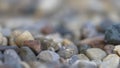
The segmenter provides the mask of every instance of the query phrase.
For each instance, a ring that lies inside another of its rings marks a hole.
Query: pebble
[[[5,37],[3,37],[3,40],[2,45],[7,45],[8,43],[8,39]]]
[[[24,45],[30,47],[34,52],[38,54],[41,50],[41,45],[39,41],[37,40],[26,40],[25,42],[24,40]]]
[[[91,46],[86,44],[82,44],[78,45],[79,54],[80,53],[81,53],[85,54],[86,50],[90,48],[91,48]]]
[[[24,41],[29,40],[34,40],[33,36],[32,35],[29,31],[26,31],[24,32],[15,38],[15,41],[18,46],[23,46],[24,44],[23,45]]]
[[[80,61],[78,61],[72,65],[72,68],[97,68],[97,64],[94,62],[82,60]]]
[[[53,49],[54,47],[55,51],[59,50],[62,45],[61,44],[62,40],[59,34],[51,34],[53,35],[41,36],[37,37],[37,41],[38,40],[41,42],[41,46],[42,50],[46,50],[52,47]]]
[[[11,66],[13,68],[22,68],[21,63],[20,65],[21,60],[15,51],[11,49],[7,49],[9,50],[5,50],[4,55],[4,64],[7,65]]]
[[[111,26],[106,30],[105,35],[105,39],[106,43],[111,44],[116,44],[114,45],[120,44],[120,29],[119,31],[120,27],[120,24],[115,24]]]
[[[92,60],[101,60],[108,55],[105,53],[106,52],[101,49],[97,48],[91,48],[86,51],[86,55]]]
[[[83,54],[78,54],[80,55],[75,55],[70,58],[69,60],[69,64],[72,64],[79,60],[84,60],[89,61],[88,57]]]
[[[116,45],[114,49],[114,50],[120,57],[120,45]]]
[[[57,53],[47,50],[43,51],[37,56],[38,59],[46,62],[53,62],[54,61],[59,62],[60,57]]]
[[[107,54],[113,54],[114,52],[114,47],[116,46],[112,45],[105,45],[104,50],[105,50]]]
[[[73,44],[72,45],[66,46],[61,47],[59,51],[58,50],[58,54],[62,57],[66,59],[72,57],[74,55],[78,54],[78,50],[76,46]]]
[[[111,54],[109,55],[105,58],[104,58],[102,63],[99,68],[118,68],[120,60],[120,57],[115,54]]]
[[[85,39],[80,41],[81,44],[85,44],[89,45],[94,48],[99,48],[103,49],[105,44],[104,39],[104,35],[100,35],[102,36],[98,36],[90,38]]]
[[[29,62],[30,61],[36,61],[36,56],[35,55],[29,47],[21,47],[20,50],[19,55],[23,61]]]

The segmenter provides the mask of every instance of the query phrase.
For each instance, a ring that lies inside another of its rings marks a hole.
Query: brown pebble
[[[24,45],[29,47],[34,51],[37,53],[39,53],[41,50],[41,45],[39,41],[37,40],[26,40],[25,42],[24,40]]]
[[[42,33],[46,35],[52,33],[53,31],[53,30],[52,26],[48,25],[44,26],[40,31]]]
[[[107,54],[113,54],[114,53],[113,48],[114,50],[114,45],[105,45],[104,50],[105,50]]]
[[[85,39],[80,42],[81,44],[85,44],[89,45],[94,48],[99,48],[103,49],[105,44],[104,40],[104,36],[96,36],[98,37],[89,38]]]

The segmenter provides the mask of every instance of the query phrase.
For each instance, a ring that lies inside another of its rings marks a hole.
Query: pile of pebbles
[[[100,23],[100,24],[96,26],[91,23],[89,23],[83,24],[83,27],[81,27],[80,32],[81,33],[79,37],[80,38],[76,38],[74,31],[70,31],[70,30],[64,27],[63,29],[62,26],[55,28],[54,29],[50,27],[45,27],[41,29],[40,34],[36,35],[32,35],[32,33],[28,31],[13,30],[9,36],[5,36],[4,34],[0,33],[0,68],[120,68],[120,35],[120,24],[116,24],[112,23],[109,24],[104,22],[105,23]]]

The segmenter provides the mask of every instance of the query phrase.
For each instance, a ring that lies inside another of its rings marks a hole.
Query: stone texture
[[[118,46],[115,46],[114,50],[120,57],[120,45],[116,45]]]
[[[85,54],[86,50],[90,48],[91,48],[91,46],[86,44],[82,44],[78,45],[79,54],[80,53],[81,53]]]
[[[42,51],[37,57],[39,59],[46,62],[53,62],[54,61],[59,62],[60,57],[57,53],[47,50],[46,51]]]
[[[114,52],[114,47],[116,46],[112,45],[105,45],[104,50],[105,50],[107,54],[113,54]]]
[[[111,54],[109,55],[105,58],[104,58],[102,63],[99,68],[118,68],[120,60],[120,57],[115,54]]]
[[[95,62],[87,61],[83,60],[85,61],[81,60],[83,61],[78,61],[74,64],[72,65],[73,67],[71,68],[97,68],[97,64]]]
[[[89,45],[94,48],[99,48],[103,49],[105,44],[104,37],[104,35],[100,35],[100,36],[93,37],[91,38],[87,38],[85,39],[80,41],[81,44],[85,44]]]
[[[5,37],[3,37],[3,40],[2,45],[7,45],[8,43],[8,39]]]
[[[34,40],[34,39],[30,32],[26,31],[24,32],[15,38],[15,41],[18,46],[23,46],[24,41],[29,40]]]
[[[69,60],[69,64],[72,64],[79,60],[84,60],[89,61],[88,57],[87,57],[83,54],[78,54],[80,55],[75,55],[70,58]]]
[[[35,61],[36,60],[36,56],[35,55],[29,47],[21,47],[20,50],[19,54],[22,60],[27,62],[31,61]]]
[[[66,58],[70,58],[72,56],[77,54],[78,52],[78,51],[77,47],[73,44],[72,45],[66,46],[61,47],[59,51],[58,50],[58,54],[62,57],[66,59]]]
[[[21,63],[20,65],[21,60],[15,51],[11,49],[7,49],[9,50],[5,50],[4,55],[4,64],[7,65],[8,65],[13,68],[22,68]]]
[[[92,60],[102,60],[106,55],[106,54],[102,49],[96,48],[91,48],[86,51],[86,55]]]
[[[105,35],[105,39],[107,43],[112,44],[120,44],[120,24],[115,24],[111,26],[106,30]]]
[[[25,42],[24,40],[24,45],[30,47],[34,52],[38,54],[41,50],[41,45],[39,41],[37,40],[26,40]]]

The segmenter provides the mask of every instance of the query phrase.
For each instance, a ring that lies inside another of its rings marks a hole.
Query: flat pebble
[[[60,56],[56,53],[52,51],[46,50],[47,51],[43,51],[36,57],[39,59],[46,62],[50,62],[54,61],[59,62]]]
[[[86,55],[92,60],[101,60],[105,57],[106,57],[107,54],[105,53],[106,52],[101,49],[97,48],[91,48],[86,51]]]

